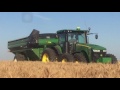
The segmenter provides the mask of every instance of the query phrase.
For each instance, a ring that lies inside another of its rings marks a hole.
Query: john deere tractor
[[[83,62],[87,63],[92,62],[111,63],[117,63],[117,61],[116,57],[112,54],[107,54],[107,52],[106,48],[103,47],[98,45],[88,43],[88,35],[93,34],[95,33],[90,33],[90,30],[82,30],[79,28],[73,30],[71,29],[58,30],[56,33],[48,33],[38,34],[40,33],[39,31],[34,29],[30,35],[24,38],[19,39],[11,41],[8,42],[8,48],[11,52],[15,54],[14,60],[20,61],[31,60],[31,61],[38,60],[44,62],[56,62],[54,61],[63,62]],[[95,36],[96,40],[98,37],[98,36],[96,33]]]

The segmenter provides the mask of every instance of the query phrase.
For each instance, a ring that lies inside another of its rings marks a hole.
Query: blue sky
[[[119,49],[120,51],[120,41],[119,43],[120,35],[120,12],[0,12],[0,48],[1,46],[0,55],[0,60],[11,60],[14,58],[14,54],[13,54],[9,52],[8,51],[7,45],[8,41],[20,38],[25,37],[29,35],[33,29],[36,29],[40,31],[40,33],[49,33],[49,32],[53,33],[61,29],[76,29],[77,26],[80,26],[81,29],[88,29],[88,27],[91,27],[91,32],[96,33],[98,33],[99,37],[97,40],[94,38],[94,34],[89,37],[89,41],[90,43],[99,45],[103,46],[107,48],[107,53],[109,53],[114,54],[120,61]]]

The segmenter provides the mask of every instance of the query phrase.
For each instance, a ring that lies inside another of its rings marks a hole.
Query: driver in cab
[[[69,40],[68,40],[70,44],[76,43],[78,41],[75,39],[75,35],[71,34],[70,36],[69,34]]]

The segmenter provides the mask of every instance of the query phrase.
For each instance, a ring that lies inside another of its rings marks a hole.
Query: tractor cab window
[[[68,33],[68,41],[71,43],[77,42],[76,35],[75,33]]]
[[[59,36],[59,44],[63,44],[65,41],[65,34],[61,34],[57,35]]]
[[[85,33],[80,33],[82,34],[78,34],[78,42],[81,43],[86,43],[86,40]]]
[[[77,42],[80,43],[86,43],[86,37],[84,32],[79,32],[81,33],[75,32],[73,33],[68,33],[68,41],[71,43]]]

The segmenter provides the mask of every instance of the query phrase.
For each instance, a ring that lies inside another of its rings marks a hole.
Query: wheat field
[[[119,78],[120,76],[120,63],[116,64],[110,64],[94,63],[88,63],[90,64],[82,63],[67,63],[55,62],[43,63],[39,61],[21,61],[17,62],[9,61],[0,61],[0,78]]]

